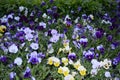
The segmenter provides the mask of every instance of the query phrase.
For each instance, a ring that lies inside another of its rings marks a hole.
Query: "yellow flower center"
[[[54,62],[54,66],[57,67],[60,65],[60,62]]]
[[[83,76],[87,75],[86,74],[86,70],[80,70],[80,74]]]
[[[61,67],[58,68],[58,73],[61,74],[63,73],[63,71]]]
[[[63,71],[64,76],[67,76],[69,73],[69,71]]]
[[[52,58],[48,59],[48,64],[51,65],[53,64],[53,60],[51,59]]]

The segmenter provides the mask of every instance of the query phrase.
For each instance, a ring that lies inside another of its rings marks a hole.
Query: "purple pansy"
[[[28,63],[35,64],[41,63],[41,57],[39,57],[37,52],[36,51],[32,52],[29,56]]]
[[[93,51],[87,50],[89,51],[83,51],[83,56],[88,60],[92,60],[94,58],[95,54]]]
[[[45,58],[45,53],[44,55],[41,51],[39,54],[38,52],[38,57],[41,58]]]
[[[97,45],[97,50],[101,52],[103,54],[105,50],[105,49],[102,44],[98,46]]]
[[[112,35],[108,35],[107,38],[108,41],[111,42],[113,38],[113,36]]]
[[[23,74],[24,78],[30,78],[31,76],[31,70],[28,66]]]
[[[75,60],[76,58],[76,54],[75,53],[71,53],[68,55],[68,59]]]
[[[112,60],[112,64],[116,66],[117,65],[120,63],[120,53],[117,54],[119,55]]]
[[[11,72],[9,75],[10,80],[14,80],[14,79],[16,75],[16,73],[15,72]]]
[[[86,37],[81,37],[79,41],[82,46],[85,47],[87,46],[88,40]]]
[[[94,34],[95,37],[98,38],[98,39],[103,37],[104,33],[103,29],[97,29]]]
[[[4,63],[7,62],[7,57],[5,56],[0,56],[0,61]]]

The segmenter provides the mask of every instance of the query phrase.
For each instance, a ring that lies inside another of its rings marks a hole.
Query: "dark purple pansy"
[[[82,36],[79,41],[82,46],[85,47],[87,46],[88,40],[85,36]]]
[[[93,51],[87,50],[89,51],[83,51],[83,56],[88,60],[92,60],[94,58],[95,54]]]
[[[45,6],[46,4],[43,0],[41,3],[41,6]]]
[[[87,19],[87,15],[86,14],[82,14],[82,19]]]
[[[119,52],[117,57],[116,57],[112,60],[112,64],[116,66],[117,65],[120,63],[120,52]]]
[[[53,3],[55,1],[53,0],[49,0],[50,3]]]
[[[18,26],[20,29],[23,25],[23,23],[22,22],[19,22],[15,25]]]
[[[78,8],[78,12],[80,12],[82,8],[79,6]]]
[[[53,18],[56,19],[59,17],[59,13],[55,12],[53,14]]]
[[[21,43],[25,42],[25,38],[23,37],[19,37],[19,40]]]
[[[51,10],[53,9],[47,9],[47,14],[51,15],[53,11]]]
[[[15,30],[17,28],[13,25],[10,25],[9,28],[9,30]]]
[[[52,9],[55,13],[57,10],[57,6],[53,6]]]
[[[111,42],[113,38],[113,36],[112,35],[108,35],[107,38],[108,41]]]
[[[104,13],[103,19],[107,21],[110,21],[111,20],[110,16],[106,13],[105,15]]]
[[[104,34],[104,30],[100,28],[96,30],[95,35],[96,38],[102,38]]]
[[[19,31],[16,33],[16,37],[20,37],[25,35],[24,31]]]
[[[1,56],[0,59],[1,62],[6,63],[7,61],[7,57],[5,56]]]
[[[30,78],[31,76],[31,70],[28,66],[23,74],[24,78]]]
[[[110,26],[109,27],[110,30],[114,30],[114,29],[118,28],[118,24],[114,24],[114,23]]]
[[[75,53],[71,53],[68,55],[68,59],[75,60],[76,58],[76,54]]]
[[[38,30],[44,30],[44,27],[39,25],[37,27]]]
[[[52,36],[51,30],[48,30],[48,36]]]
[[[20,22],[24,22],[28,23],[28,19],[25,15],[21,15],[20,18]]]
[[[37,15],[39,18],[42,14],[42,11],[38,11]]]

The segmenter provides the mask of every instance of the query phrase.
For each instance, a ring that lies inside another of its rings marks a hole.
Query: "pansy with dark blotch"
[[[7,61],[7,57],[5,56],[0,56],[0,61],[4,63],[8,62]]]
[[[104,35],[104,30],[102,28],[98,28],[95,32],[95,37],[98,39],[102,38]]]
[[[86,47],[88,43],[88,39],[84,36],[82,36],[79,41],[82,46],[85,47]]]
[[[16,75],[16,73],[14,72],[10,72],[9,76],[10,80],[14,80]]]
[[[35,51],[31,53],[30,53],[28,61],[28,63],[35,64],[41,63],[41,57],[39,57],[37,52]]]
[[[120,62],[120,51],[117,56],[114,58],[113,58],[112,62],[113,66],[117,66]]]
[[[88,60],[92,60],[94,57],[95,56],[95,52],[90,50],[86,51],[83,51],[83,56]]]
[[[32,70],[28,67],[27,67],[23,74],[24,78],[30,78],[32,76],[31,71]]]
[[[68,59],[75,60],[77,57],[75,53],[69,53],[68,55]]]

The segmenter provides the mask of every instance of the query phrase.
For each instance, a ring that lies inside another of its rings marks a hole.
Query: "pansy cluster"
[[[68,14],[60,14],[59,15],[57,6],[53,6],[44,11],[40,10],[37,6],[33,10],[26,8],[28,7],[20,6],[18,10],[14,12],[9,12],[11,13],[7,14],[0,18],[0,66],[1,64],[0,73],[0,79],[11,80],[21,80],[25,79],[38,80],[54,80],[52,79],[59,80],[91,80],[112,79],[119,80],[120,78],[120,35],[119,30],[118,30],[120,26],[115,20],[115,19],[110,17],[107,13],[101,16],[100,20],[96,20],[96,16],[94,16],[91,14],[88,15],[86,14],[79,15],[78,17],[75,17]],[[40,6],[44,8],[46,4],[43,0]],[[55,0],[50,0],[51,5],[54,1]]]

